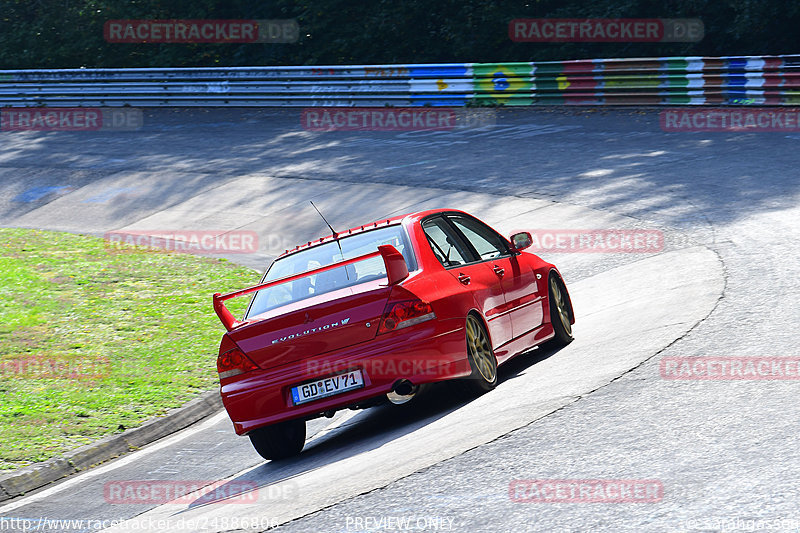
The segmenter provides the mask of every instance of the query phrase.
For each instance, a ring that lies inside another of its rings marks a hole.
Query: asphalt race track
[[[304,132],[298,110],[146,110],[143,129],[125,132],[1,132],[0,137],[0,225],[42,228],[102,235],[112,231],[213,230],[257,232],[257,253],[222,255],[260,271],[283,249],[327,233],[327,228],[307,202],[312,199],[337,229],[408,211],[443,206],[465,209],[508,233],[517,229],[599,229],[656,230],[664,234],[664,249],[645,253],[540,253],[562,269],[576,311],[575,342],[558,351],[535,350],[502,367],[498,389],[476,399],[459,398],[446,384],[402,408],[387,406],[311,421],[305,451],[295,459],[273,463],[261,461],[246,438],[236,437],[224,412],[135,452],[0,506],[0,520],[27,519],[16,531],[260,531],[276,526],[279,531],[751,531],[800,531],[800,455],[797,446],[799,379],[664,380],[659,368],[664,357],[799,357],[797,296],[800,282],[799,134],[770,132],[665,133],[660,130],[657,110],[499,110],[494,125],[448,131],[406,132]],[[516,488],[532,480],[647,480],[661,487],[656,500],[591,503],[529,501]],[[169,505],[117,503],[103,492],[108,482],[137,480],[214,481],[250,489],[215,500],[198,496]]]

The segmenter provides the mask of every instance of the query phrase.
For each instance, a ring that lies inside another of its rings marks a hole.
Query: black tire
[[[251,431],[248,435],[254,448],[264,459],[273,460],[288,458],[299,454],[303,448],[306,436],[306,425],[304,420],[290,420]]]
[[[571,304],[569,297],[564,288],[563,283],[557,275],[551,274],[548,281],[549,293],[550,319],[554,329],[555,335],[546,345],[555,348],[565,346],[572,342],[574,338],[572,334],[571,321],[571,315],[572,311]]]
[[[498,382],[497,363],[487,332],[482,322],[471,313],[467,317],[465,329],[467,344],[467,354],[472,373],[468,378],[461,380],[462,388],[470,395],[482,394],[495,388]]]

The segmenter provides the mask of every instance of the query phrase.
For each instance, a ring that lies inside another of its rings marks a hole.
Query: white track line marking
[[[168,437],[157,443],[146,447],[114,461],[107,465],[98,467],[76,475],[59,484],[1,507],[0,508],[0,515],[21,507],[49,497],[54,494],[128,464],[147,456],[208,428],[227,418],[227,413],[223,411],[193,427],[187,428],[170,437]]]
[[[110,464],[77,474],[61,483],[1,507],[0,508],[0,516],[15,509],[47,498],[56,493],[136,461],[208,428],[227,418],[227,413],[223,411],[194,427],[185,429],[178,433],[162,441],[134,452]],[[352,411],[333,421],[307,440],[307,444],[315,441],[356,416],[361,411]],[[225,479],[233,479],[261,466],[263,462],[252,467],[245,469],[230,476]]]

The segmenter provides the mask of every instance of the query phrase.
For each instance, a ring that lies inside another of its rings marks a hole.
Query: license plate
[[[292,387],[291,392],[294,405],[298,405],[318,399],[331,396],[363,387],[364,383],[361,370],[354,370],[349,372],[333,376],[316,381]]]

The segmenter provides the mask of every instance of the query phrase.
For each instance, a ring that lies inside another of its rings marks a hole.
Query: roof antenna
[[[344,261],[344,257],[342,248],[338,238],[338,234],[324,216],[311,200],[308,200],[329,228],[331,229],[332,235],[338,246],[342,260]],[[346,276],[349,282],[349,274],[346,265],[344,268]]]
[[[338,234],[324,216],[315,205],[313,201],[309,201],[314,208],[326,224],[330,229],[332,233],[333,238],[338,241]],[[340,247],[340,252],[341,250],[341,245]]]

